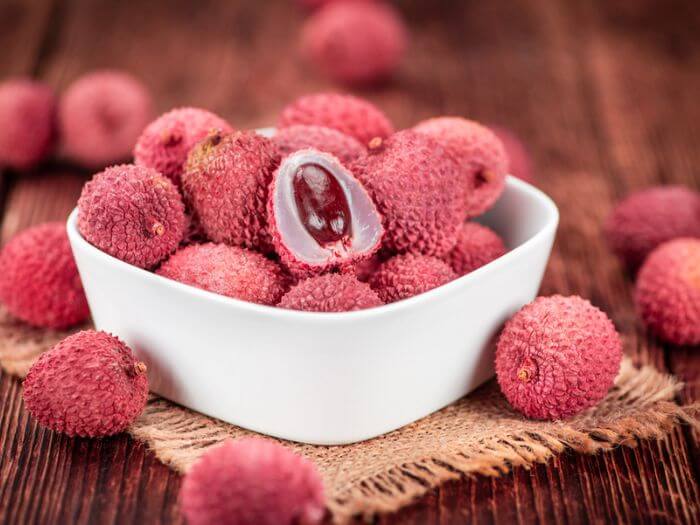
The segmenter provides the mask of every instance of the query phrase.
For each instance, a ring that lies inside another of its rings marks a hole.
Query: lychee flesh
[[[650,254],[642,266],[637,277],[635,293],[635,303],[640,316],[647,327],[660,338],[670,343],[680,345],[700,345],[700,238],[680,238],[661,245]]]
[[[370,286],[375,290],[383,302],[388,303],[399,301],[418,295],[443,285],[459,277],[447,263],[437,258],[423,255],[409,254],[396,256],[383,263],[371,277],[369,281]]]
[[[104,252],[130,264],[149,269],[155,266],[174,252],[183,238],[187,224],[183,202],[177,188],[170,180],[151,168],[132,165],[119,165],[108,168],[97,174],[84,186],[78,202],[78,229],[86,240]]]
[[[462,226],[455,247],[446,255],[446,260],[458,275],[464,275],[473,271],[504,255],[507,251],[503,241],[498,234],[489,228],[478,223],[469,221]]]
[[[637,269],[651,251],[664,242],[681,237],[700,237],[700,193],[684,186],[658,186],[634,193],[618,203],[608,217],[604,227],[604,234],[608,244],[614,253],[632,270]]]
[[[622,341],[612,322],[605,313],[578,296],[565,297],[556,295],[549,297],[540,297],[524,307],[507,322],[498,340],[495,364],[499,386],[511,405],[529,418],[551,420],[567,418],[595,405],[604,398],[611,387],[618,372],[622,356]]]
[[[337,130],[321,126],[309,125],[294,125],[279,129],[272,138],[281,155],[285,156],[300,150],[311,148],[331,154],[338,158],[341,162],[347,164],[357,159],[366,153],[366,148],[356,139]]]
[[[84,75],[71,84],[61,98],[59,104],[59,123],[62,142],[65,153],[71,159],[89,168],[100,168],[128,159],[139,135],[153,116],[153,106],[150,93],[140,80],[129,74],[117,71],[99,71]]]
[[[278,128],[284,128],[294,125],[313,125],[322,126],[334,129],[353,137],[365,146],[375,137],[386,138],[394,132],[394,127],[385,114],[371,102],[351,95],[332,93],[319,93],[301,97],[284,108],[278,122]]]
[[[136,143],[133,153],[136,164],[153,168],[172,180],[179,187],[181,183],[181,177],[188,154],[195,144],[214,132],[229,133],[233,131],[232,127],[222,118],[206,110],[192,107],[184,107],[172,110],[162,115],[152,122],[143,130]]]
[[[93,437],[109,436],[124,431],[144,409],[148,394],[148,383],[145,365],[135,359],[130,349],[116,337],[108,333],[91,331],[82,331],[68,337],[40,356],[29,372],[23,384],[23,398],[28,411],[41,425],[70,436]]]
[[[375,291],[366,283],[361,282],[351,274],[325,274],[320,276],[313,277],[303,280],[289,290],[282,298],[279,304],[281,308],[306,311],[321,312],[342,312],[360,310],[380,306],[384,304]]]
[[[180,494],[181,507],[189,525],[223,524],[228,525],[287,525],[302,524],[313,525],[321,522],[325,514],[325,503],[323,483],[313,463],[279,444],[263,438],[245,438],[234,441],[228,440],[206,452],[191,468],[184,478]]]
[[[60,222],[51,222],[32,227],[14,236],[0,252],[0,300],[13,316],[34,326],[58,329],[66,328],[84,322],[89,316],[88,305],[67,236],[65,225]]]
[[[53,92],[45,85],[25,79],[13,79],[0,83],[0,167],[5,166],[21,170],[30,168],[42,161],[50,154],[55,144],[56,134],[56,102]]]
[[[288,288],[289,279],[277,264],[260,254],[246,249],[219,244],[207,243],[184,247],[171,256],[157,271],[159,275],[218,294],[264,305],[275,305]]]
[[[503,127],[491,125],[489,127],[502,143],[508,158],[508,173],[529,183],[533,183],[535,180],[531,156],[527,148],[521,139],[512,131]]]

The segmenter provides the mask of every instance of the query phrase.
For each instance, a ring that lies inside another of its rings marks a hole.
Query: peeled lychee
[[[181,183],[181,177],[188,154],[195,144],[210,134],[216,132],[228,133],[234,130],[225,120],[210,112],[199,108],[185,107],[171,110],[150,123],[141,134],[134,148],[134,155],[135,163],[153,168],[172,180],[179,187]]]
[[[508,158],[508,173],[529,183],[533,183],[535,179],[533,171],[531,158],[527,148],[520,138],[511,131],[503,127],[490,125],[489,127],[493,132],[502,142]]]
[[[217,242],[264,251],[270,251],[271,242],[267,227],[267,196],[273,173],[279,165],[279,156],[273,143],[268,139],[253,132],[237,132],[226,134],[215,132],[199,143],[191,151],[182,178],[182,184],[185,196],[207,238]]]
[[[505,254],[506,249],[502,239],[492,230],[475,222],[466,222],[462,227],[455,247],[448,253],[446,260],[458,275],[464,275],[473,271]]]
[[[361,144],[366,145],[375,137],[385,138],[391,135],[394,129],[392,124],[380,109],[368,101],[351,95],[331,93],[320,93],[303,96],[284,108],[279,118],[278,127],[283,128],[295,125],[313,125],[322,126],[338,130],[357,139]]]
[[[56,102],[53,92],[45,85],[25,79],[14,79],[0,83],[0,167],[7,166],[17,169],[28,169],[45,159],[51,152],[55,144],[56,132],[55,118],[56,110]]]
[[[637,277],[635,296],[637,309],[645,325],[664,341],[680,345],[700,345],[700,238],[680,238],[663,244],[651,252],[641,268]]]
[[[288,278],[277,264],[258,253],[241,248],[221,244],[205,243],[182,248],[169,258],[157,271],[159,275],[215,293],[251,302],[268,305],[275,305],[288,288]]]
[[[352,162],[366,153],[366,148],[356,139],[337,130],[321,126],[309,125],[295,125],[279,129],[272,139],[283,157],[300,150],[311,148],[331,154],[338,158],[344,164]]]
[[[605,313],[578,296],[565,297],[557,295],[548,297],[540,297],[524,307],[507,322],[497,344],[495,365],[499,386],[511,405],[528,417],[536,419],[560,419],[569,417],[595,405],[604,398],[611,387],[618,372],[622,356],[622,342],[612,322]]]
[[[192,467],[184,478],[180,494],[181,507],[189,525],[207,525],[211,524],[230,525],[313,525],[321,522],[325,513],[325,503],[323,483],[313,463],[285,447],[270,440],[259,438],[245,438],[234,441],[228,440],[206,452]]]
[[[175,251],[184,235],[187,222],[183,203],[177,188],[170,180],[151,168],[132,165],[117,165],[95,175],[83,188],[78,204],[78,229],[86,240],[101,250],[130,264],[144,268],[152,268]]]
[[[301,50],[304,57],[324,74],[334,80],[349,85],[364,85],[373,84],[391,77],[396,72],[407,47],[407,29],[399,12],[391,5],[383,2],[351,1],[346,0],[329,3],[310,16],[303,27]]]
[[[153,106],[149,91],[139,80],[127,73],[115,71],[99,71],[82,76],[70,86],[60,100],[59,109],[59,122],[62,141],[65,152],[68,157],[89,168],[99,168],[128,159],[139,135],[153,116]]]
[[[387,140],[377,139],[373,140],[367,155],[356,162],[351,168],[369,191],[384,219],[385,234],[384,247],[391,252],[408,252],[442,256],[454,247],[464,216],[464,186],[461,182],[461,174],[456,164],[439,143],[428,136],[411,131],[399,131]]]
[[[383,234],[382,219],[374,203],[362,184],[332,155],[308,148],[285,157],[274,175],[269,194],[268,209],[268,220],[274,246],[282,261],[295,275],[306,276],[353,264],[369,257],[379,249]]]
[[[280,307],[289,309],[320,312],[341,312],[359,310],[380,306],[384,304],[367,283],[360,282],[357,278],[349,274],[326,274],[320,276],[309,278],[300,282],[294,286],[282,298],[279,304]]]
[[[502,143],[490,129],[476,122],[458,117],[439,117],[426,120],[416,125],[413,129],[417,132],[429,135],[441,143],[460,165],[465,189],[465,208],[467,217],[474,217],[483,213],[493,205],[503,191],[508,167],[508,159]]]
[[[611,249],[619,257],[633,270],[639,267],[650,252],[664,242],[681,237],[700,237],[700,193],[682,186],[658,186],[634,193],[620,202],[609,215],[604,227],[604,234]]]
[[[0,300],[13,316],[35,326],[58,329],[66,328],[84,322],[89,315],[89,309],[78,272],[69,243],[64,222],[51,222],[32,227],[14,236],[0,252]]]
[[[369,280],[370,285],[377,293],[382,301],[389,303],[399,301],[423,293],[447,283],[459,277],[446,262],[434,257],[412,254],[396,255],[382,264]]]
[[[148,383],[145,364],[136,360],[128,347],[116,337],[106,333],[89,330],[79,332],[65,339],[40,356],[29,372],[24,382],[23,398],[29,412],[41,425],[70,436],[93,437],[109,436],[124,431],[144,409],[148,394]]]

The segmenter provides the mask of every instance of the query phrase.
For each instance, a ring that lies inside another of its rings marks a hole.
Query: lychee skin
[[[528,183],[535,183],[535,178],[532,160],[527,148],[518,136],[510,130],[503,127],[490,125],[489,127],[493,132],[501,141],[508,157],[508,173],[515,176]]]
[[[258,253],[241,248],[220,244],[206,243],[186,247],[179,250],[160,266],[156,273],[162,276],[215,293],[242,300],[267,305],[275,305],[288,288],[289,279],[277,264]]]
[[[29,372],[23,384],[23,398],[28,411],[41,425],[70,436],[93,437],[109,436],[124,431],[144,409],[148,394],[148,383],[145,364],[137,361],[128,347],[116,337],[106,333],[89,330],[71,335],[40,356]]]
[[[325,502],[323,484],[319,474],[311,461],[270,440],[259,438],[243,438],[236,440],[228,440],[206,452],[192,467],[184,478],[180,494],[181,507],[189,525],[289,525],[298,524],[313,525],[321,522],[325,513]]]
[[[97,174],[84,186],[78,202],[78,229],[86,240],[104,252],[130,264],[147,269],[152,268],[175,251],[184,236],[187,223],[183,202],[177,189],[171,181],[154,170],[143,166],[119,165],[108,168]]]
[[[495,365],[499,386],[511,405],[529,418],[551,420],[567,418],[595,405],[604,398],[611,387],[618,372],[622,356],[622,342],[613,324],[606,314],[578,296],[565,297],[556,295],[548,297],[540,297],[524,307],[507,322],[497,344]]]
[[[316,125],[335,129],[358,140],[361,144],[366,145],[375,137],[388,138],[394,131],[393,125],[382,111],[369,101],[351,95],[332,93],[319,93],[301,97],[284,108],[278,122],[278,127],[283,128],[295,125]]]
[[[185,107],[172,110],[162,115],[152,122],[144,129],[135,145],[133,153],[136,164],[153,168],[172,180],[177,186],[181,187],[181,176],[190,150],[200,141],[213,132],[229,133],[233,131],[232,127],[224,120],[218,116],[206,110],[192,107]]]
[[[348,85],[372,85],[389,78],[396,72],[407,48],[408,32],[399,12],[391,4],[380,2],[353,2],[346,1],[327,4],[307,19],[302,29],[301,50],[306,60],[315,66],[324,74],[335,81]]]
[[[278,130],[272,140],[283,157],[300,150],[311,148],[334,155],[344,164],[348,164],[366,154],[366,148],[356,139],[337,130],[321,126],[309,125],[294,125]]]
[[[405,254],[396,256],[383,263],[371,277],[369,282],[371,287],[376,291],[382,301],[389,303],[399,301],[423,293],[452,281],[458,277],[448,264],[437,258],[428,256],[411,254]]]
[[[59,102],[59,121],[61,137],[66,155],[75,161],[89,168],[100,168],[128,159],[139,135],[153,116],[153,105],[150,93],[141,81],[129,74],[117,71],[99,71],[82,76],[69,87]]]
[[[503,145],[496,135],[488,128],[476,122],[458,117],[439,117],[426,120],[414,126],[413,130],[431,136],[443,145],[448,152],[456,159],[462,170],[465,189],[465,207],[467,218],[478,216],[488,210],[496,201],[503,191],[508,167],[508,158]]]
[[[630,269],[635,270],[640,266],[648,254],[662,243],[681,237],[700,237],[700,193],[683,186],[658,186],[634,193],[617,204],[607,219],[603,232],[610,248]]]
[[[458,275],[464,275],[473,271],[504,255],[507,250],[500,236],[492,230],[475,222],[466,222],[462,227],[455,246],[445,258],[448,263]]]
[[[64,223],[58,222],[50,222],[27,229],[13,237],[0,252],[0,300],[13,316],[34,326],[57,329],[61,329],[76,325],[86,320],[89,315],[88,305],[69,243]]]
[[[360,282],[351,274],[326,274],[320,276],[312,277],[302,281],[295,285],[282,298],[278,306],[282,308],[297,310],[319,312],[342,312],[360,310],[380,306],[384,304],[367,283]]]
[[[642,266],[637,277],[635,293],[635,303],[640,316],[647,327],[663,340],[676,345],[700,345],[700,238],[680,238],[661,245],[650,254]]]

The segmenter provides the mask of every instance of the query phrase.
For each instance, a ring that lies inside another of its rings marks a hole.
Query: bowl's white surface
[[[502,235],[510,251],[492,263],[439,288],[401,302],[357,312],[323,314],[285,310],[239,301],[175,282],[127,264],[95,248],[83,239],[76,229],[76,210],[68,219],[68,233],[96,327],[121,337],[147,364],[151,389],[167,398],[208,415],[262,433],[307,443],[338,444],[360,441],[394,430],[433,412],[468,393],[493,375],[493,338],[506,319],[537,295],[559,220],[556,206],[544,193],[521,181],[509,176],[503,197],[481,220]]]

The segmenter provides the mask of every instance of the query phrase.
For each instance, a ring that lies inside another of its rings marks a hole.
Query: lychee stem
[[[537,367],[533,360],[528,357],[523,360],[517,373],[517,377],[521,382],[526,383],[533,379],[537,372]]]
[[[138,375],[145,373],[147,371],[147,367],[145,363],[140,361],[135,363],[134,368],[135,374]]]
[[[372,150],[376,150],[380,148],[383,144],[383,140],[382,137],[373,137],[368,144],[368,149]]]
[[[160,236],[162,236],[165,232],[165,227],[162,223],[158,222],[154,222],[152,226],[152,231],[155,235]]]

